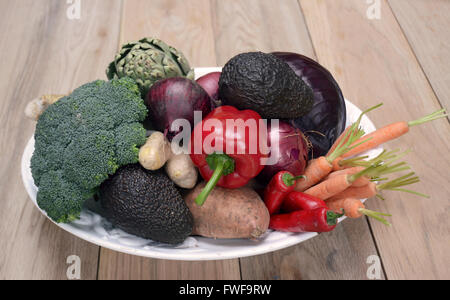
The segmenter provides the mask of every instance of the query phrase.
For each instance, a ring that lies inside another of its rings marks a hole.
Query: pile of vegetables
[[[280,52],[269,54],[258,52],[242,53],[230,59],[221,72],[213,72],[194,81],[194,72],[182,52],[157,39],[144,39],[124,45],[106,71],[109,81],[95,81],[82,86],[68,95],[46,95],[29,103],[25,112],[29,118],[36,120],[35,149],[31,162],[32,174],[38,190],[37,203],[56,222],[70,222],[78,218],[87,199],[94,197],[102,206],[104,215],[113,225],[130,233],[164,243],[178,244],[191,234],[212,238],[239,238],[258,239],[270,229],[287,232],[329,232],[335,228],[340,217],[358,218],[366,215],[390,226],[385,217],[391,215],[366,209],[361,200],[379,195],[382,190],[400,191],[427,197],[404,187],[420,181],[407,162],[400,161],[409,151],[384,151],[375,158],[364,157],[364,152],[406,134],[411,127],[447,116],[443,109],[416,121],[394,123],[367,135],[359,125],[364,115],[379,108],[381,104],[364,111],[356,121],[346,128],[346,109],[343,95],[332,74],[315,61],[299,54]]]

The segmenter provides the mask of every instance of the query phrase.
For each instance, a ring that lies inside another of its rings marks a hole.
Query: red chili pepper
[[[305,176],[300,176],[296,177],[291,173],[287,171],[281,171],[276,174],[272,179],[269,184],[264,191],[264,200],[270,214],[270,215],[274,214],[278,212],[285,199],[287,195],[293,191],[295,187],[294,185],[296,180]]]
[[[221,106],[213,111],[196,126],[191,136],[191,141],[190,145],[191,153],[190,155],[193,162],[199,169],[200,174],[204,179],[209,181],[203,190],[198,196],[195,201],[198,205],[202,205],[211,191],[216,185],[227,188],[238,188],[247,184],[250,180],[258,175],[264,167],[263,159],[268,156],[261,151],[260,136],[264,131],[260,130],[260,123],[261,118],[259,114],[251,110],[240,111],[232,106]],[[261,137],[261,140],[267,141],[266,137]],[[220,151],[211,151],[214,149],[220,149]]]
[[[299,233],[306,232],[331,232],[336,226],[338,218],[342,217],[344,214],[338,214],[324,207],[311,210],[305,210],[297,211],[287,214],[273,215],[271,218],[269,228],[279,231]]]
[[[318,198],[304,193],[292,191],[285,198],[280,209],[284,212],[292,212],[300,210],[313,210],[319,208],[327,207],[326,203],[322,200]]]

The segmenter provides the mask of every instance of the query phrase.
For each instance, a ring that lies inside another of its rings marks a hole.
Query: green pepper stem
[[[307,177],[303,175],[297,176],[295,177],[289,174],[290,173],[285,173],[282,178],[284,184],[288,187],[290,187],[295,184],[296,180],[305,178]]]
[[[345,213],[342,209],[342,214],[339,214],[332,211],[328,211],[327,214],[327,223],[329,226],[333,226],[337,224],[337,220],[341,217],[345,215]]]
[[[214,172],[210,179],[199,195],[196,197],[195,201],[197,205],[202,206],[206,200],[210,193],[214,188],[222,176],[224,171],[225,163],[218,163]]]
[[[235,171],[235,162],[232,158],[225,154],[221,153],[214,153],[206,156],[206,161],[209,167],[214,171],[210,179],[203,190],[197,197],[195,201],[199,206],[203,205],[203,204],[210,193],[216,185],[222,176],[229,175]]]

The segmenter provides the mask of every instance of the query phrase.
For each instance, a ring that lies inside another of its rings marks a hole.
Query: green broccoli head
[[[70,95],[61,99],[51,106],[42,114],[37,123],[35,135],[35,149],[31,162],[32,173],[35,183],[38,188],[37,203],[55,222],[69,222],[79,217],[83,203],[95,193],[96,188],[119,168],[124,165],[138,162],[139,147],[146,142],[146,132],[142,124],[147,114],[146,106],[140,96],[139,88],[133,80],[128,78],[121,78],[107,82],[103,81],[97,81],[86,84],[77,89]]]

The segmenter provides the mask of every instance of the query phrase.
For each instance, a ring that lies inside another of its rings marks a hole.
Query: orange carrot
[[[391,216],[390,214],[386,214],[373,211],[366,209],[364,205],[360,200],[353,198],[342,198],[333,201],[327,202],[327,206],[331,209],[335,211],[340,212],[344,211],[345,215],[350,218],[359,218],[365,215],[373,218],[381,222],[386,225],[390,226],[392,225],[381,216]]]
[[[446,113],[445,109],[441,109],[429,115],[415,121],[407,122],[397,122],[384,127],[375,131],[370,134],[366,135],[362,138],[353,144],[354,148],[340,156],[344,158],[356,155],[376,147],[382,144],[397,138],[409,132],[410,127],[419,125],[438,119],[449,116]],[[357,146],[355,144],[365,141],[364,143]]]
[[[346,175],[354,175],[366,169],[363,167],[353,167],[345,169],[338,171],[331,172],[326,179],[328,179],[336,176],[345,174]],[[371,182],[371,178],[367,176],[362,176],[353,182],[352,186],[357,187],[365,186]]]
[[[333,171],[337,171],[341,170],[346,169],[346,166],[342,166],[340,163],[343,159],[344,158],[340,157],[336,159],[335,159],[332,164],[333,166]]]
[[[295,190],[299,192],[303,192],[310,187],[316,184],[330,173],[332,169],[332,166],[324,156],[315,159],[310,161],[306,169],[304,174],[305,178],[297,181],[296,184]]]
[[[328,179],[332,177],[345,174],[346,175],[353,175],[362,171],[366,169],[363,167],[357,166],[359,167],[353,167],[337,171],[335,171],[329,174],[327,178]]]
[[[371,178],[370,178],[366,176],[362,176],[353,182],[352,185],[354,187],[360,187],[365,186],[371,183]]]
[[[324,200],[330,198],[343,191],[344,191],[352,185],[352,183],[349,179],[349,175],[343,174],[345,175],[340,175],[333,177],[318,184],[306,190],[304,193],[318,198]]]
[[[372,133],[364,136],[361,140],[366,140],[366,143],[359,146],[344,154],[341,158],[344,158],[356,155],[366,151],[374,148],[384,143],[395,139],[405,134],[409,131],[409,127],[407,122],[397,122],[379,129]],[[366,139],[372,138],[369,140]]]
[[[344,158],[339,158],[335,160],[333,168],[335,170],[343,169],[344,168],[360,166],[365,167],[369,167],[369,166],[381,163],[390,162],[397,160],[409,152],[408,150],[403,153],[399,154],[397,153],[401,150],[397,149],[392,151],[383,150],[377,157],[367,160],[370,156],[364,156],[342,159]]]
[[[368,109],[368,110],[362,112],[359,117],[355,123],[347,127],[334,143],[330,149],[327,154],[327,156],[331,155],[338,146],[339,145],[348,141],[349,137],[350,137],[349,132],[355,128],[359,126],[363,116],[371,111],[376,109],[382,106],[384,104],[382,103],[381,103],[377,105]]]
[[[360,187],[350,187],[329,199],[328,200],[328,201],[332,201],[337,199],[350,198],[362,199],[371,198],[377,195],[378,191],[377,184],[373,182],[372,182],[368,184],[368,185]]]
[[[325,200],[332,201],[337,199],[348,198],[354,198],[361,199],[370,198],[375,196],[382,197],[377,194],[379,191],[386,190],[406,192],[423,197],[429,198],[429,196],[413,191],[406,189],[400,187],[410,185],[416,183],[420,181],[413,171],[410,173],[400,177],[389,182],[377,185],[376,183],[372,182],[365,186],[361,187],[350,187],[343,191]]]
[[[345,130],[338,138],[335,142],[330,149],[327,154],[327,156],[331,154],[342,141],[343,141],[344,137],[348,140],[348,133],[352,128],[352,126],[350,124]]]
[[[369,173],[376,169],[379,166],[372,166],[354,174],[350,175],[344,174],[333,176],[326,180],[308,189],[303,193],[305,193],[318,198],[324,200],[328,199],[344,191],[352,185],[356,181],[360,178],[365,176]]]
[[[295,191],[302,192],[313,186],[319,182],[324,178],[332,171],[333,167],[332,162],[337,158],[341,156],[348,151],[354,148],[355,146],[350,147],[353,143],[359,139],[364,135],[364,131],[358,127],[357,128],[358,123],[353,124],[351,130],[348,131],[345,138],[341,141],[333,152],[329,155],[312,160],[307,167],[304,174],[305,178],[297,181],[296,184]]]

